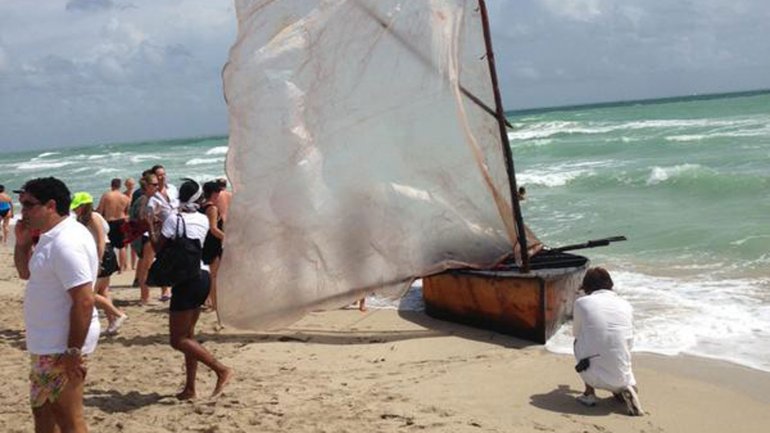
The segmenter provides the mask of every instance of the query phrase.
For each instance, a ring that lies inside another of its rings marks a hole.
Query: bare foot
[[[197,396],[194,390],[192,391],[185,389],[183,391],[177,394],[176,393],[176,398],[181,401],[193,399]]]
[[[231,379],[234,374],[234,370],[226,367],[222,373],[218,373],[217,383],[213,392],[211,396],[215,397],[222,393],[223,389],[228,383]]]

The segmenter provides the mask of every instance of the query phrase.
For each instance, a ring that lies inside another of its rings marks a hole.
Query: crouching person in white
[[[588,270],[583,280],[582,289],[586,295],[575,300],[573,316],[574,353],[578,362],[576,368],[585,384],[585,392],[577,398],[580,403],[593,407],[597,401],[595,392],[596,388],[610,391],[617,399],[625,402],[630,415],[641,416],[643,412],[636,390],[636,381],[632,371],[630,351],[633,343],[633,310],[630,304],[613,292],[613,282],[609,274],[605,269],[597,267]]]
[[[98,260],[95,242],[86,228],[69,216],[70,193],[65,184],[57,179],[51,177],[29,180],[19,192],[23,218],[16,224],[14,262],[20,277],[28,280],[24,300],[24,312],[27,348],[31,355],[30,400],[37,433],[58,432],[87,432],[83,408],[83,388],[87,369],[85,356],[95,350],[100,331],[98,318],[94,303],[93,286],[97,276]]]

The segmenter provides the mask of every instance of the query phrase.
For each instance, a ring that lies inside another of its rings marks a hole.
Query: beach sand
[[[614,401],[608,393],[599,391],[600,405],[587,409],[573,399],[583,389],[570,357],[548,353],[538,346],[496,333],[434,320],[421,313],[371,309],[365,313],[352,309],[313,313],[289,328],[273,332],[246,332],[217,328],[214,313],[203,313],[198,328],[199,339],[222,361],[236,370],[236,377],[218,399],[207,398],[214,385],[214,377],[204,365],[199,368],[198,399],[179,403],[174,396],[183,383],[183,356],[168,346],[167,311],[163,303],[143,307],[138,305],[139,290],[128,287],[133,276],[124,274],[113,279],[115,303],[130,316],[118,336],[101,338],[97,351],[90,357],[85,399],[87,421],[92,432],[358,432],[362,431],[493,432],[765,432],[770,424],[770,374],[727,363],[688,357],[669,357],[635,354],[635,368],[646,417],[627,417],[624,405]],[[0,381],[0,432],[30,432],[33,425],[28,402],[28,356],[25,351],[22,305],[23,283],[16,278],[10,246],[0,247],[0,324]]]

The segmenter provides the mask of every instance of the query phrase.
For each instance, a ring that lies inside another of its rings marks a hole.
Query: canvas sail
[[[495,107],[477,2],[456,0],[428,1],[362,0],[237,0],[238,35],[222,75],[230,118],[230,138],[226,169],[235,193],[228,216],[222,263],[218,280],[220,317],[226,325],[256,330],[288,324],[312,309],[338,308],[370,292],[401,293],[414,278],[458,266],[490,267],[511,253],[517,238],[497,119],[487,111]]]

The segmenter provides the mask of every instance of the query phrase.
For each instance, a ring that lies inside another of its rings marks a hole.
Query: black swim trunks
[[[109,232],[108,237],[110,242],[114,248],[120,249],[124,247],[124,235],[121,229],[122,225],[127,221],[124,219],[120,219],[118,220],[108,221],[109,228]]]
[[[184,311],[196,309],[202,306],[208,297],[210,289],[210,276],[208,271],[201,270],[199,278],[193,278],[172,287],[172,296],[169,308],[170,311]]]

